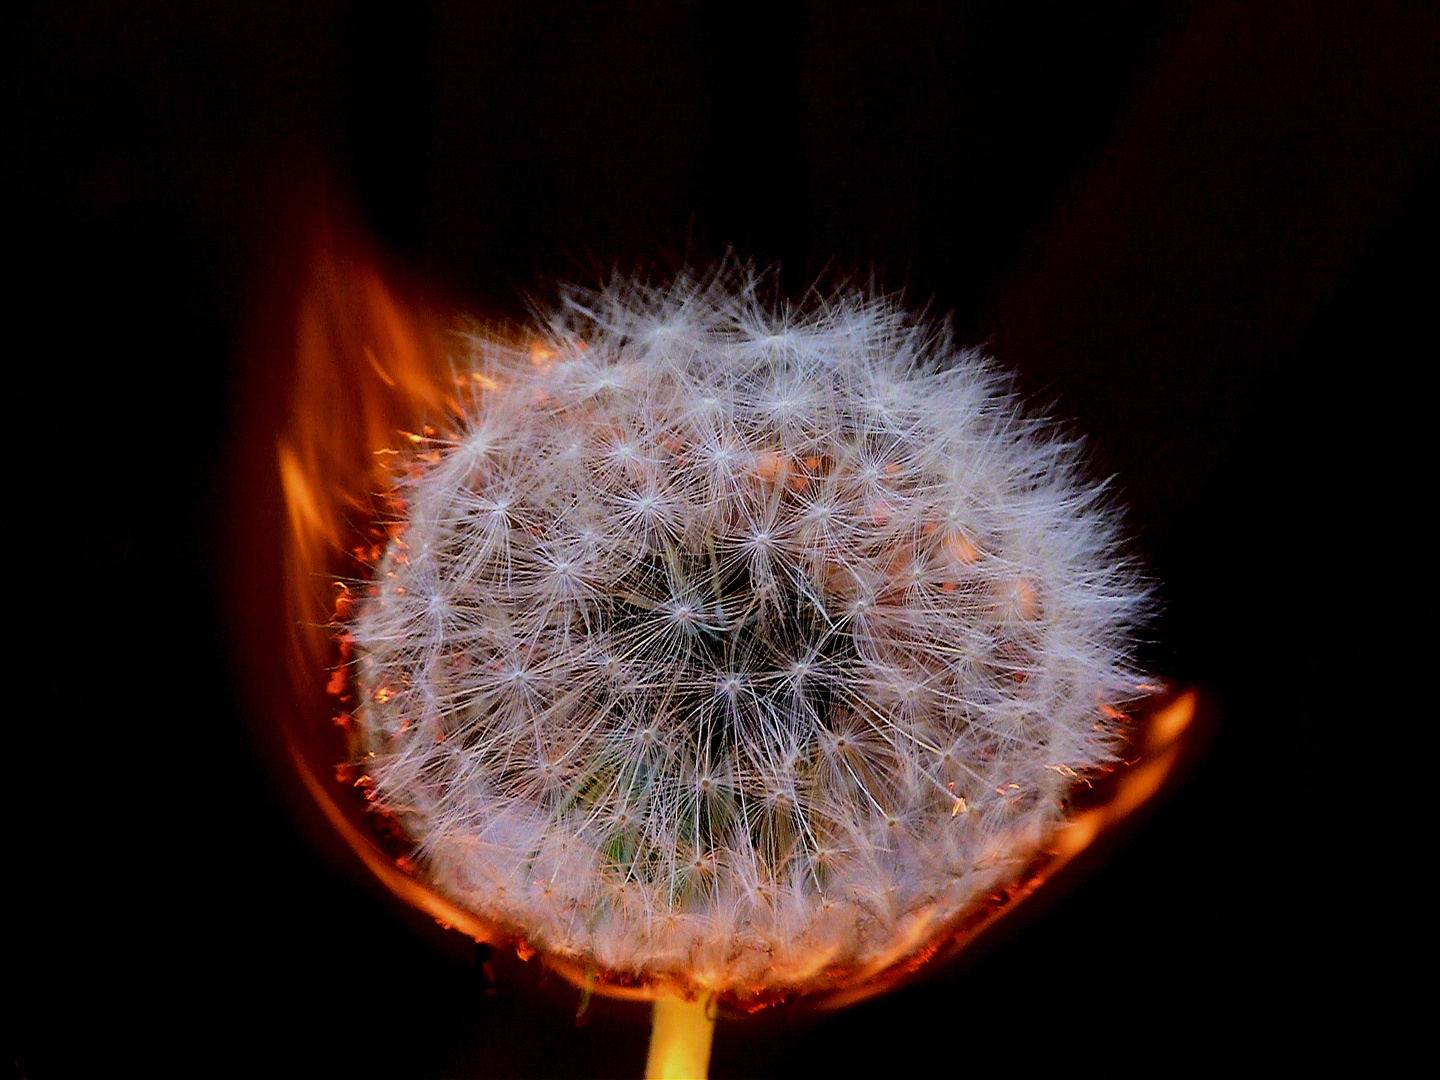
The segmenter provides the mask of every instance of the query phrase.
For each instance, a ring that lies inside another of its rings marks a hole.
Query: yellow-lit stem
[[[701,996],[697,1001],[689,1002],[677,998],[661,997],[654,1002],[651,1039],[645,1075],[648,1080],[703,1080],[707,1075],[715,1021],[708,996]]]

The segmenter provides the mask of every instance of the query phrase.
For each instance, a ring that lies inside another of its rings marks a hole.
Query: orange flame
[[[296,326],[296,368],[291,420],[277,447],[278,465],[290,522],[286,577],[293,613],[314,627],[329,620],[334,599],[324,572],[366,539],[354,524],[372,514],[363,499],[381,486],[385,453],[393,450],[399,430],[418,430],[427,417],[452,416],[459,410],[444,376],[451,344],[442,321],[417,303],[403,303],[384,282],[371,260],[326,250],[316,259]],[[328,648],[324,633],[312,637]]]
[[[428,421],[447,421],[461,414],[449,361],[455,342],[453,321],[437,316],[434,305],[398,294],[358,245],[348,247],[330,237],[316,248],[296,317],[290,409],[274,451],[288,523],[284,546],[284,598],[292,674],[298,694],[292,708],[281,705],[280,734],[300,782],[333,830],[385,886],[405,902],[478,940],[497,940],[496,930],[421,885],[399,837],[389,835],[364,800],[368,779],[342,763],[353,760],[348,714],[333,715],[348,690],[348,642],[336,634],[355,599],[342,578],[365,574],[376,544],[383,542],[371,496],[384,489],[402,432],[425,430]]]
[[[365,576],[386,536],[377,530],[370,495],[383,490],[403,435],[462,416],[450,357],[456,341],[432,305],[401,295],[387,285],[374,260],[330,242],[318,247],[295,324],[293,381],[289,415],[274,450],[289,525],[284,544],[285,611],[296,700],[279,705],[281,735],[297,775],[329,825],[381,882],[404,902],[480,941],[508,942],[526,959],[534,951],[515,928],[494,927],[433,892],[417,877],[402,838],[390,833],[365,803],[366,778],[342,763],[354,760],[346,713],[336,717],[335,699],[349,692],[343,666],[349,655],[337,631],[353,598],[343,579]],[[947,937],[902,942],[881,967],[829,972],[809,1000],[823,1007],[843,1005],[890,989],[939,957],[952,957],[989,938],[1024,903],[1064,877],[1063,872],[1168,784],[1192,749],[1199,702],[1193,691],[1177,695],[1154,688],[1148,711],[1135,718],[1126,766],[1091,786],[1089,805],[1081,806],[1020,880],[953,923]],[[578,986],[620,997],[651,998],[668,988],[552,959],[548,962]],[[819,462],[791,462],[773,454],[762,456],[761,473],[774,482],[801,481]],[[959,533],[947,538],[946,550],[958,564],[973,561],[977,549]],[[1027,582],[1016,581],[1014,602],[1028,616],[1035,599]],[[750,1011],[775,1003],[773,997],[729,998],[729,1004]],[[530,348],[533,362],[544,365],[554,353],[539,341]],[[477,375],[466,380],[467,392],[489,389]],[[969,812],[963,799],[955,800],[954,814]]]

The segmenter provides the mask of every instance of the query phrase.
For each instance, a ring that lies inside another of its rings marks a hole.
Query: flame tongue
[[[290,423],[276,450],[290,524],[287,590],[292,614],[306,626],[321,627],[331,618],[334,597],[329,583],[361,546],[374,542],[359,523],[374,520],[373,510],[359,501],[381,488],[387,453],[392,453],[397,431],[417,429],[427,416],[453,415],[457,408],[443,371],[449,352],[445,325],[420,303],[402,303],[382,279],[373,262],[357,255],[342,257],[332,248],[316,259],[297,321],[295,387]],[[310,659],[332,663],[328,633],[312,633],[306,650]]]

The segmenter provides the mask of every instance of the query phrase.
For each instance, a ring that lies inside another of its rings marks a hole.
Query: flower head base
[[[803,991],[837,970],[869,971],[907,957],[1025,865],[1061,820],[1073,777],[1113,757],[1115,704],[1134,695],[1127,638],[1146,601],[1096,490],[1076,480],[1075,447],[1021,416],[992,367],[882,299],[840,293],[798,315],[775,313],[758,299],[753,280],[721,276],[653,290],[621,282],[597,294],[571,293],[530,351],[474,336],[461,375],[474,394],[462,423],[413,466],[393,494],[401,519],[353,625],[361,704],[357,714],[378,799],[412,839],[436,890],[548,953],[624,978],[665,980],[736,996]]]

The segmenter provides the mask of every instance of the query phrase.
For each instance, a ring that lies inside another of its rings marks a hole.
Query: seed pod
[[[429,443],[393,491],[397,528],[352,623],[360,730],[377,803],[402,825],[434,889],[531,946],[606,975],[752,999],[821,988],[839,972],[875,971],[913,954],[1025,865],[1061,821],[1074,778],[1113,759],[1118,704],[1135,695],[1129,636],[1147,606],[1144,585],[1119,553],[1114,515],[1077,473],[1077,447],[1021,413],[991,363],[883,298],[840,292],[798,313],[760,301],[754,278],[731,271],[655,289],[620,281],[597,293],[569,291],[530,348],[472,335],[459,377],[470,390],[463,423]]]

